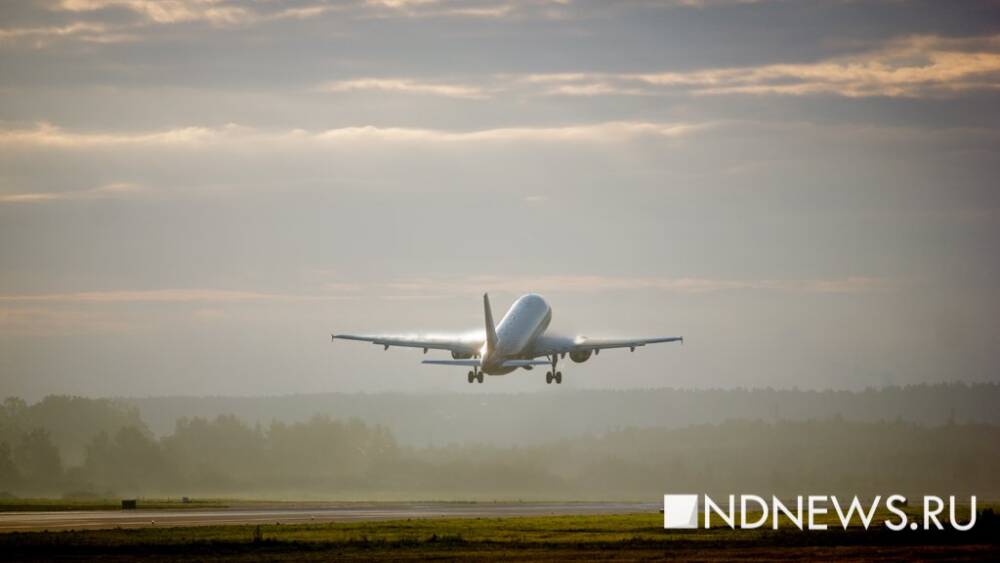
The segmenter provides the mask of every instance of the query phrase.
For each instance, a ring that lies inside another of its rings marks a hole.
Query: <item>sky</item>
[[[519,371],[470,389],[463,369],[420,365],[421,352],[329,341],[330,332],[410,334],[483,330],[481,294],[487,290],[502,311],[522,292],[540,292],[553,308],[552,331],[593,336],[685,336],[685,344],[605,353],[583,364],[565,364],[563,385],[576,388],[747,387],[846,389],[945,381],[1000,381],[1000,190],[1000,4],[992,1],[824,0],[301,0],[23,0],[0,5],[0,395],[40,396],[253,395],[342,391],[542,391],[544,372]]]

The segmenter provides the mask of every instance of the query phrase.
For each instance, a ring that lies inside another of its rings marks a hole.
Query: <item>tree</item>
[[[10,446],[5,442],[0,442],[0,491],[9,491],[18,487],[20,483],[20,476],[14,463]]]
[[[61,482],[63,474],[63,468],[58,449],[52,442],[48,432],[44,429],[36,428],[24,434],[14,449],[13,457],[16,468],[23,477],[28,487],[34,489],[50,490],[58,486]]]
[[[26,402],[21,398],[11,396],[13,397],[8,397],[3,401],[2,410],[3,415],[12,420],[21,417],[28,407]]]
[[[133,492],[162,489],[168,479],[169,470],[159,444],[143,430],[132,426],[127,426],[118,430],[112,440],[104,431],[95,436],[87,446],[82,472],[83,478],[102,489],[119,490]]]

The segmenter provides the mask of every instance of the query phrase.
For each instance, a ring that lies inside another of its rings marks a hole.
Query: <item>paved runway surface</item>
[[[491,517],[609,514],[658,511],[660,506],[654,503],[302,503],[284,503],[269,505],[239,505],[227,508],[193,509],[82,511],[36,512],[0,512],[0,532],[47,530],[130,528],[157,526],[167,527],[275,523],[343,522],[445,517]]]

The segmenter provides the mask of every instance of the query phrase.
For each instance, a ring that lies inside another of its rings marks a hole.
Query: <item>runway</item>
[[[490,518],[526,516],[617,514],[656,511],[661,507],[654,503],[300,503],[281,503],[269,505],[259,504],[207,509],[121,510],[91,511],[0,512],[0,533],[27,531],[85,530],[119,528],[167,527],[255,524],[349,522],[422,518]]]

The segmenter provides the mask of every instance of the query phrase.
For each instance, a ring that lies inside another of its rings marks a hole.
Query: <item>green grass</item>
[[[0,550],[9,560],[63,557],[122,560],[138,557],[170,559],[175,558],[257,560],[325,560],[334,557],[350,559],[412,559],[483,560],[489,559],[542,560],[573,557],[625,560],[675,558],[690,560],[710,560],[748,557],[773,559],[791,557],[906,560],[913,559],[1000,559],[997,521],[986,523],[970,532],[890,532],[877,528],[802,532],[795,530],[734,530],[719,527],[710,530],[664,531],[659,513],[624,515],[446,519],[422,519],[352,523],[126,529],[77,532],[37,532],[0,534]]]
[[[27,512],[50,511],[92,510],[121,510],[121,498],[84,498],[80,499],[24,498],[0,499],[0,512]],[[216,499],[192,499],[189,503],[184,503],[179,499],[147,499],[139,497],[138,502],[138,509],[182,509],[215,508],[231,506],[233,502]]]

